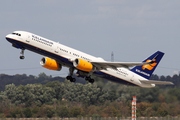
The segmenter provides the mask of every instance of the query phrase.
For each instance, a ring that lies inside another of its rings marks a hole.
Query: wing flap
[[[162,81],[148,80],[140,80],[141,83],[148,84],[153,84],[166,85],[175,85],[171,82],[166,81]]]

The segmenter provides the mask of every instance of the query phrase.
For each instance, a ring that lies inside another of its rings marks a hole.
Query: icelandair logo
[[[142,69],[145,70],[146,69],[151,70],[158,64],[154,62],[157,60],[155,59],[153,59],[154,63],[145,65],[142,66]],[[140,73],[149,77],[150,77],[150,74],[147,73],[138,69],[136,69],[136,72]],[[147,60],[146,63],[149,62],[151,62],[151,60]]]
[[[143,65],[142,68],[144,71],[146,69],[151,70],[158,64],[154,62],[154,63],[146,65]],[[146,62],[151,62],[151,60],[147,60]],[[156,59],[153,59],[153,61],[156,61]]]

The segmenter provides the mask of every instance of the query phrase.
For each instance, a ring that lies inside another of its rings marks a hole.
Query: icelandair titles
[[[53,45],[53,42],[51,42],[42,38],[38,37],[39,36],[32,35],[32,38],[43,41],[44,42],[48,43]]]
[[[140,70],[136,69],[136,73],[137,72],[147,76],[149,76],[151,75]]]

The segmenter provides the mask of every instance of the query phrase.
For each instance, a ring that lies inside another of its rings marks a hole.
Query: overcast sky
[[[39,61],[44,56],[25,50],[25,60],[19,60],[20,53],[20,49],[13,48],[9,42],[5,38],[6,35],[16,30],[21,30],[31,32],[49,39],[90,54],[97,57],[101,57],[107,61],[111,61],[111,54],[113,50],[115,61],[124,62],[140,62],[158,50],[164,52],[165,54],[162,60],[154,73],[158,75],[173,75],[173,71],[180,71],[180,0],[27,0],[29,1],[21,0],[0,0],[0,38],[1,42],[0,47],[1,62],[0,73],[13,75],[18,74],[37,75],[43,72],[48,75],[57,76],[66,76],[68,73],[68,69],[64,68],[60,72],[48,70],[40,66]]]

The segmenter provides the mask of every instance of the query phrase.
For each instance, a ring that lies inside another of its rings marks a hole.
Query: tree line
[[[72,83],[64,79],[57,80],[57,79],[42,73],[37,77],[33,76],[19,75],[11,76],[10,79],[15,78],[15,81],[19,79],[18,84],[16,82],[6,85],[5,84],[5,89],[0,92],[0,117],[51,117],[55,116],[62,117],[94,116],[109,117],[124,117],[131,116],[131,104],[132,96],[137,96],[137,116],[175,116],[180,115],[180,104],[179,106],[180,98],[180,89],[177,83],[175,86],[159,86],[152,88],[143,88],[123,85],[115,83],[109,82],[99,78],[95,78],[96,82],[93,84],[87,82],[81,83]],[[162,79],[168,81],[169,76],[165,77],[159,77],[157,75],[153,75],[151,79],[161,80]],[[170,80],[178,83],[179,75],[174,75]],[[34,83],[20,85],[22,80],[26,84],[25,80],[30,81],[30,77]],[[0,81],[7,79],[8,75],[0,75]],[[176,82],[175,78],[178,78]]]

